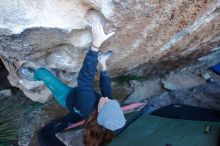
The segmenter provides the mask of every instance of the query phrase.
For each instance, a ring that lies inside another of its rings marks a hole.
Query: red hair
[[[83,139],[83,144],[84,142],[85,146],[98,146],[102,145],[102,146],[106,145],[112,141],[112,140],[115,136],[114,132],[105,128],[97,123],[97,121],[98,111],[96,111],[92,113],[91,114],[87,120],[86,119],[85,126],[85,131]]]

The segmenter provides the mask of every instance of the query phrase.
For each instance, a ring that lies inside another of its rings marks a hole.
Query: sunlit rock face
[[[111,41],[105,45],[106,50],[113,49],[119,55],[115,56],[114,61],[111,67],[112,71],[117,74],[118,71],[124,72],[132,70],[134,68],[142,66],[142,70],[144,74],[166,70],[169,70],[174,67],[178,67],[198,57],[211,52],[212,49],[219,47],[220,23],[219,9],[220,1],[218,0],[169,0],[161,1],[157,0],[139,1],[131,1],[119,0],[116,4],[111,19],[112,23],[117,30],[116,36]],[[144,67],[147,70],[143,70]]]
[[[138,68],[141,73],[145,75],[151,73],[170,70],[190,62],[197,58],[218,50],[220,46],[220,0],[166,0],[162,1],[158,0],[133,0],[129,1],[125,0],[48,0],[41,1],[33,0],[15,0],[13,1],[2,1],[0,4],[0,52],[1,58],[10,74],[8,78],[11,84],[20,88],[30,98],[35,101],[44,102],[48,100],[51,94],[42,82],[28,81],[18,76],[16,73],[22,63],[28,61],[32,62],[38,65],[46,67],[52,71],[60,79],[71,86],[76,86],[76,79],[86,53],[92,41],[91,28],[97,21],[102,21],[106,26],[106,32],[116,31],[115,35],[103,44],[102,51],[111,50],[115,53],[109,63],[109,69],[112,76],[120,75],[131,72]]]
[[[0,52],[1,58],[10,74],[9,74],[8,78],[11,84],[20,88],[30,98],[35,101],[43,102],[47,101],[51,94],[49,90],[44,86],[42,82],[36,81],[29,81],[18,76],[16,72],[20,67],[22,63],[27,61],[35,63],[37,65],[48,68],[64,82],[72,86],[76,86],[75,80],[82,64],[84,56],[92,41],[91,30],[91,26],[100,21],[104,24],[110,16],[113,6],[112,0],[46,0],[42,1],[34,0],[16,0],[12,1],[2,1],[0,4],[0,43]]]

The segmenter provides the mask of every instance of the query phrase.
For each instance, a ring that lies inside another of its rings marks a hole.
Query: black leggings
[[[56,138],[55,134],[67,128],[68,124],[76,123],[77,122],[82,120],[82,117],[75,113],[70,113],[65,116],[59,119],[58,119],[52,121],[44,127],[38,132],[38,139],[40,146],[65,146],[60,140]]]

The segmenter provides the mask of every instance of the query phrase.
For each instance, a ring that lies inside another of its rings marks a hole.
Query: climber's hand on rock
[[[107,41],[107,39],[115,34],[115,32],[109,33],[110,34],[105,34],[104,29],[103,31],[103,26],[101,22],[98,22],[97,24],[92,27],[92,31],[93,41],[92,45],[97,48],[99,48],[106,39]]]

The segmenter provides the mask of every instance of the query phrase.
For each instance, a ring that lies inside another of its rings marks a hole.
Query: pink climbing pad
[[[137,108],[146,104],[147,103],[138,102],[134,102],[136,103],[132,103],[128,105],[122,107],[122,109],[124,112],[129,110]],[[64,130],[66,130],[70,129],[83,125],[85,122],[85,120],[83,120],[81,121],[76,123],[72,125],[71,125]]]

